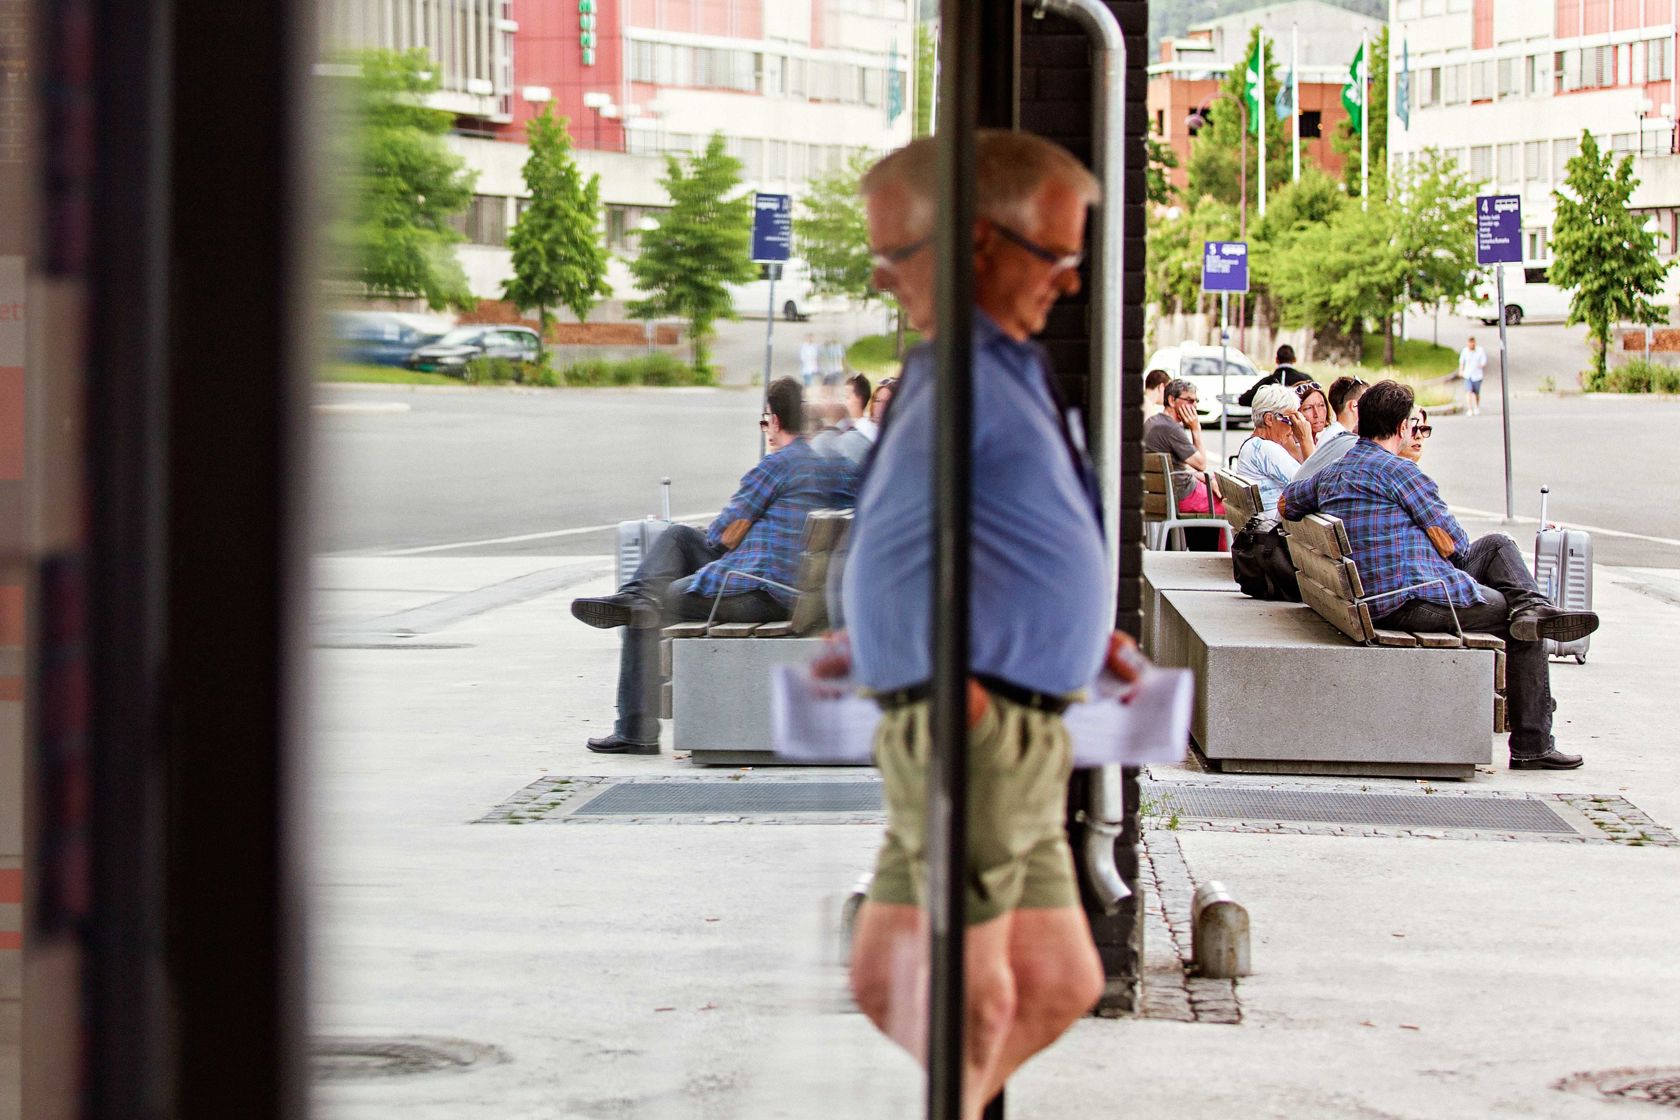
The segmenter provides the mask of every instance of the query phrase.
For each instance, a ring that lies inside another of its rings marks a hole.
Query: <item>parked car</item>
[[[450,328],[447,321],[421,315],[379,311],[340,311],[331,315],[331,329],[335,356],[341,361],[366,364],[400,366],[414,350],[442,336]]]
[[[1508,325],[1516,325],[1525,321],[1548,322],[1563,322],[1567,319],[1570,301],[1570,291],[1556,287],[1549,282],[1547,265],[1540,264],[1506,268],[1505,275],[1505,320]],[[1498,323],[1498,293],[1495,281],[1491,277],[1477,288],[1473,315],[1490,327]]]
[[[782,263],[780,273],[775,282],[773,295],[777,314],[787,321],[804,321],[813,311],[837,310],[844,301],[829,297],[819,297],[813,294],[805,263],[797,258]],[[729,287],[733,307],[738,315],[763,318],[769,311],[772,294],[769,273],[773,265],[760,263],[758,279]]]
[[[1237,398],[1264,375],[1247,356],[1234,347],[1224,348],[1226,376],[1221,383],[1221,347],[1187,343],[1158,350],[1145,367],[1144,376],[1155,370],[1165,371],[1170,377],[1187,379],[1197,387],[1198,413],[1205,429],[1219,427],[1221,393],[1225,398],[1229,425],[1235,427],[1249,425],[1250,409],[1237,403]]]
[[[412,369],[463,377],[467,363],[482,357],[503,358],[514,361],[535,362],[540,352],[539,338],[536,331],[527,327],[495,324],[470,324],[456,327],[429,344],[415,349],[403,364]]]

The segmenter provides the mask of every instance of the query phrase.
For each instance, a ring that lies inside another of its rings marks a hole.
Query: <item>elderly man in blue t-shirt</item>
[[[1118,651],[1109,631],[1107,566],[1097,493],[1072,420],[1060,402],[1041,350],[1031,343],[1057,298],[1077,291],[1086,208],[1099,196],[1096,180],[1063,149],[1028,134],[983,131],[978,139],[975,277],[970,635],[967,998],[964,1115],[975,1118],[1016,1067],[1051,1043],[1098,999],[1104,978],[1080,900],[1063,818],[1072,753],[1060,713]],[[859,496],[843,587],[854,675],[884,710],[874,746],[885,789],[889,826],[854,939],[853,985],[860,1007],[879,1027],[918,1058],[925,1057],[925,770],[931,753],[929,721],[935,389],[932,349],[913,350]],[[934,142],[923,139],[883,159],[863,180],[878,287],[898,295],[913,326],[927,335],[935,325],[931,238],[937,184]]]

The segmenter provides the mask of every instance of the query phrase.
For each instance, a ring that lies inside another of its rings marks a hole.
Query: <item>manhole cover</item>
[[[1190,783],[1158,782],[1146,784],[1145,795],[1159,803],[1159,812],[1197,818],[1356,824],[1404,828],[1419,827],[1516,832],[1573,834],[1575,830],[1544,802],[1519,798],[1493,798],[1450,795],[1392,794],[1215,787]]]
[[[398,1038],[325,1037],[312,1040],[310,1047],[312,1073],[317,1081],[354,1080],[439,1072],[459,1072],[480,1066],[498,1064],[507,1061],[506,1055],[494,1047],[459,1039],[411,1036]]]
[[[1680,1068],[1632,1068],[1574,1074],[1558,1082],[1555,1087],[1562,1090],[1608,1098],[1612,1100],[1643,1102],[1680,1110]]]
[[[568,814],[574,817],[634,814],[657,815],[692,814],[769,814],[819,812],[879,812],[882,808],[881,786],[877,780],[857,781],[788,781],[616,782]]]

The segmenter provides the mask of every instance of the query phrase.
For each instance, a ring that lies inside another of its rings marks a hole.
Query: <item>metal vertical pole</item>
[[[1220,396],[1221,416],[1220,421],[1221,445],[1220,467],[1224,468],[1227,464],[1228,412],[1228,366],[1227,355],[1229,332],[1228,309],[1228,292],[1221,291],[1220,295],[1221,317],[1221,385]]]
[[[768,406],[768,386],[772,378],[773,360],[773,327],[775,316],[775,301],[774,296],[775,282],[781,266],[778,262],[765,265],[769,279],[769,300],[767,312],[765,359],[761,408],[761,417]],[[760,427],[759,458],[763,458],[767,448],[767,432]]]
[[[1292,25],[1291,34],[1291,98],[1292,120],[1291,128],[1292,142],[1292,180],[1300,180],[1300,128],[1298,30],[1298,25]]]
[[[930,978],[927,1101],[928,1120],[961,1120],[964,1062],[967,793],[967,712],[971,411],[972,308],[974,297],[972,242],[975,217],[974,152],[979,94],[981,4],[976,0],[942,0],[939,60],[938,169],[946,191],[936,224],[939,285],[937,304],[936,425],[933,500],[935,524],[932,619],[932,755],[929,762],[927,821]]]
[[[1258,159],[1258,215],[1263,219],[1266,213],[1267,177],[1266,119],[1271,107],[1267,104],[1265,78],[1267,73],[1266,52],[1266,36],[1262,27],[1258,36],[1257,45],[1258,71],[1256,77],[1256,87]]]
[[[1369,175],[1369,102],[1371,94],[1369,78],[1370,71],[1369,42],[1368,33],[1362,32],[1362,42],[1360,56],[1360,73],[1361,155],[1361,204],[1362,210],[1368,209]]]
[[[1514,515],[1510,402],[1507,350],[1507,333],[1504,290],[1504,264],[1498,264],[1496,268],[1500,345],[1500,361],[1505,472],[1505,521],[1511,521]]]

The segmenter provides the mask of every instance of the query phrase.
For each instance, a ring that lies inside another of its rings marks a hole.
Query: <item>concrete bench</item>
[[[1230,552],[1189,552],[1145,551],[1143,559],[1144,581],[1142,647],[1147,655],[1154,657],[1156,649],[1170,639],[1161,625],[1160,592],[1168,590],[1189,590],[1241,594],[1234,578]]]
[[[788,621],[760,624],[694,622],[665,628],[661,663],[667,677],[664,715],[672,720],[673,749],[688,752],[693,763],[705,765],[764,765],[778,763],[772,751],[769,693],[770,672],[777,665],[807,662],[816,656],[822,644],[820,635],[828,626],[826,589],[830,564],[843,545],[851,524],[851,510],[817,510],[807,516],[794,610]]]

